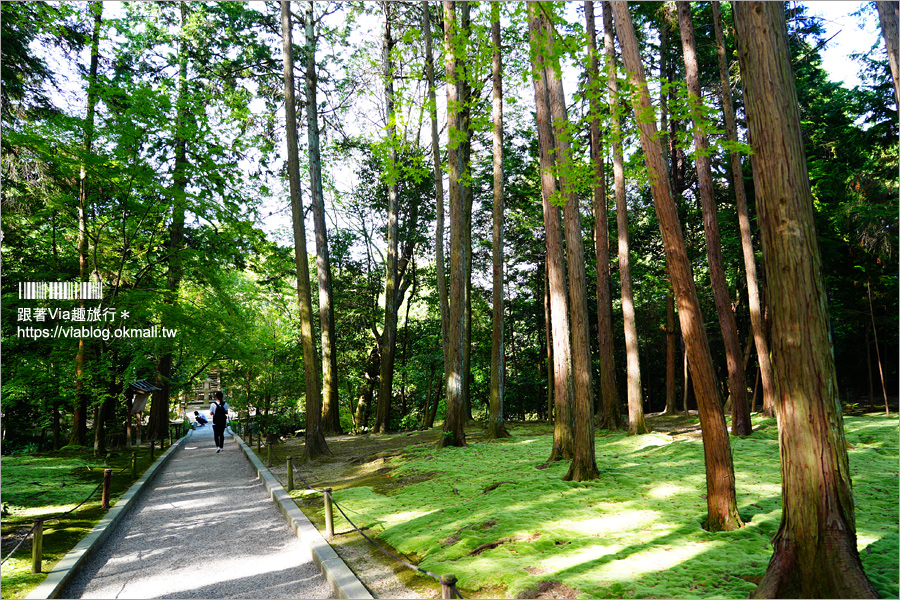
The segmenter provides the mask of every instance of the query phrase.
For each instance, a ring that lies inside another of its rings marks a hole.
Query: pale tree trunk
[[[863,570],[857,548],[852,488],[829,325],[826,292],[817,238],[812,197],[804,151],[798,103],[792,71],[783,4],[746,1],[733,4],[749,134],[754,150],[752,161],[772,323],[771,345],[778,393],[776,405],[782,473],[782,521],[772,541],[773,554],[766,572],[753,597],[873,598],[879,597]]]
[[[444,374],[448,370],[448,299],[444,252],[444,200],[443,177],[440,159],[440,142],[438,132],[438,122],[435,91],[435,84],[429,4],[428,0],[422,0],[422,7],[426,57],[425,62],[428,85],[428,102],[431,121],[432,153],[435,184],[436,216],[435,255],[437,282],[441,320],[441,345],[444,363]]]
[[[552,344],[555,419],[553,446],[549,461],[573,459],[575,438],[573,404],[573,382],[570,332],[566,286],[566,269],[563,257],[562,225],[558,207],[552,203],[552,198],[557,194],[553,150],[556,146],[553,137],[546,76],[544,72],[546,68],[553,68],[546,65],[546,35],[543,31],[538,16],[538,9],[534,3],[529,2],[529,33],[532,49],[532,65],[536,75],[533,82],[535,91],[536,115],[539,145],[542,198],[547,254],[548,289],[550,309],[550,324]]]
[[[387,133],[391,148],[388,181],[387,238],[385,288],[385,320],[381,338],[381,362],[376,415],[373,429],[374,433],[386,433],[390,427],[390,419],[394,372],[397,326],[397,309],[396,305],[397,287],[398,218],[397,177],[395,166],[397,163],[396,136],[396,119],[394,106],[393,65],[391,55],[394,44],[391,32],[390,2],[383,2],[385,21],[383,41],[383,72],[387,113]]]
[[[93,1],[89,5],[93,18],[93,24],[87,96],[87,112],[84,124],[83,142],[85,155],[82,161],[79,182],[78,233],[77,243],[79,255],[79,281],[84,282],[88,281],[88,252],[87,219],[89,184],[85,163],[91,154],[94,132],[94,120],[97,97],[96,83],[99,58],[99,45],[103,2]],[[86,344],[84,338],[79,338],[75,361],[75,401],[73,413],[73,428],[69,443],[82,445],[86,443],[88,399],[84,389],[84,371]],[[80,306],[84,309],[84,302],[82,298]]]
[[[690,264],[686,252],[680,224],[654,122],[650,120],[638,119],[638,125],[668,267],[678,308],[679,317],[691,368],[693,384],[698,404],[703,435],[706,470],[708,516],[704,526],[711,531],[732,530],[743,526],[736,505],[734,469],[727,431],[716,381],[715,373]],[[627,2],[612,2],[615,15],[616,30],[622,49],[623,60],[638,99],[635,114],[653,115],[642,63],[629,12]]]
[[[900,71],[900,58],[898,54],[900,50],[900,14],[900,2],[879,0],[875,2],[878,13],[887,51],[895,93],[895,101],[900,109],[900,87],[898,87],[898,71]]]
[[[705,133],[706,124],[704,118],[690,4],[680,0],[677,5],[691,115],[693,122],[693,139],[696,152],[695,162],[704,223],[709,273],[725,349],[732,409],[732,433],[736,435],[748,435],[752,432],[746,390],[746,381],[736,323],[726,281],[717,216],[708,139]]]
[[[321,422],[321,393],[318,364],[313,331],[310,283],[302,200],[300,193],[300,180],[296,110],[294,90],[291,13],[289,0],[282,0],[280,4],[283,47],[285,110],[288,163],[297,282],[298,302],[300,315],[305,381],[307,422],[304,457],[310,461],[322,455],[331,455],[324,437]]]
[[[493,206],[492,257],[493,295],[490,409],[489,423],[484,436],[491,438],[504,438],[510,435],[505,426],[503,409],[505,369],[503,316],[503,289],[504,275],[503,270],[504,216],[502,150],[503,134],[503,116],[501,54],[500,5],[492,2],[491,7],[493,101],[492,113],[493,125]]]
[[[468,61],[462,60],[457,65],[459,104],[459,126],[461,133],[458,159],[460,163],[460,187],[464,213],[464,235],[463,250],[465,254],[465,324],[463,368],[464,415],[467,421],[472,420],[471,403],[471,347],[472,311],[472,248],[471,231],[473,196],[470,165],[472,136],[471,117],[471,85]],[[471,2],[463,1],[460,6],[460,29],[459,38],[464,48],[471,35]]]
[[[600,121],[601,103],[594,6],[593,0],[585,0],[584,4],[588,41],[588,73],[590,89],[590,100],[591,162],[594,170],[593,195],[593,211],[595,222],[595,234],[594,239],[597,268],[597,299],[598,345],[600,357],[600,373],[601,401],[597,424],[599,428],[613,430],[619,427],[619,409],[614,356],[611,307],[609,242],[605,169],[601,145]]]
[[[649,433],[643,413],[638,340],[635,317],[631,276],[627,208],[625,192],[624,162],[622,144],[622,130],[618,106],[619,100],[618,86],[616,80],[616,63],[613,36],[613,19],[611,9],[608,2],[604,2],[604,32],[608,77],[608,87],[610,95],[614,182],[618,238],[618,250],[620,281],[626,351],[627,401],[629,417],[628,435]]]
[[[770,417],[774,415],[775,389],[766,336],[766,329],[763,319],[748,208],[740,156],[737,152],[731,152],[731,163],[732,185],[735,195],[738,215],[747,285],[749,306],[754,341],[757,352],[760,377],[763,389],[763,413]],[[713,1],[712,5],[715,34],[721,83],[721,97],[728,139],[735,144],[738,140],[726,59],[724,39],[718,1]]]
[[[318,123],[316,62],[315,61],[316,41],[314,27],[313,2],[309,0],[305,7],[306,57],[307,128],[311,190],[317,253],[317,267],[319,291],[319,305],[323,372],[322,385],[323,410],[322,427],[325,434],[342,434],[339,413],[338,377],[335,326],[334,322],[332,278],[328,244],[321,170],[321,159]]]
[[[458,86],[458,66],[460,59],[455,53],[456,31],[455,1],[445,0],[443,4],[444,23],[445,62],[448,102],[448,163],[449,169],[448,192],[450,227],[450,286],[448,332],[448,349],[449,367],[446,373],[446,398],[447,410],[444,427],[438,446],[466,446],[464,405],[466,384],[464,368],[466,314],[465,309],[465,229],[464,209],[460,181],[459,141],[460,129]]]
[[[549,253],[546,256],[543,280],[544,284],[543,288],[544,308],[544,322],[545,326],[544,335],[544,344],[546,351],[547,379],[547,420],[553,423],[554,415],[554,391],[555,387],[554,378],[554,371],[553,348],[551,336],[551,320],[550,307],[549,284]]]

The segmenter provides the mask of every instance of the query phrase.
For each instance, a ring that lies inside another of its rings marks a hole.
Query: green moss
[[[693,437],[675,437],[660,433],[631,437],[611,431],[597,438],[597,460],[602,476],[592,482],[574,483],[561,481],[569,465],[565,462],[547,464],[552,437],[514,429],[515,438],[498,442],[473,444],[465,448],[417,448],[397,461],[390,478],[411,483],[380,494],[377,485],[342,489],[334,495],[354,520],[406,555],[418,557],[421,567],[437,573],[455,573],[464,596],[496,596],[499,589],[511,598],[556,581],[575,590],[579,597],[661,597],[744,598],[755,588],[771,557],[770,539],[779,526],[781,509],[779,454],[774,419],[754,418],[755,433],[747,438],[732,438],[739,509],[748,524],[742,530],[711,534],[700,527],[706,508],[702,441]],[[849,452],[857,508],[856,515],[860,551],[864,566],[881,595],[898,597],[898,499],[897,420],[889,416],[845,417],[846,436],[856,447]],[[337,515],[335,528],[350,527]]]

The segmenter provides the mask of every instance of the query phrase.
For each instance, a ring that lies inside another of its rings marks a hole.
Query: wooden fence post
[[[332,488],[325,488],[324,495],[325,520],[326,524],[326,537],[329,541],[334,537],[333,514],[332,498],[331,497]]]
[[[155,450],[155,440],[151,440],[150,445],[150,458],[151,464],[154,460]]]
[[[457,595],[455,587],[457,580],[456,576],[452,574],[448,574],[441,577],[442,594],[442,599],[452,599],[456,595]]]
[[[112,469],[104,469],[103,483],[102,490],[102,501],[101,508],[105,509],[109,509],[109,504],[110,488],[112,473]]]
[[[41,573],[42,552],[43,519],[35,520],[35,525],[33,533],[32,556],[32,573]]]
[[[293,480],[293,472],[292,457],[288,456],[286,460],[287,475],[286,482],[286,491],[290,492],[294,489]]]
[[[137,454],[136,452],[132,452],[131,459],[131,474],[132,478],[135,478],[137,469],[136,465],[137,461]]]
[[[267,442],[267,467],[271,468],[272,466],[272,444]]]

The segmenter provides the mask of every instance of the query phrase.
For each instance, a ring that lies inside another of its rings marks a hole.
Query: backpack
[[[216,403],[216,408],[213,417],[213,423],[216,425],[225,425],[227,421],[227,410],[224,404],[220,404]]]

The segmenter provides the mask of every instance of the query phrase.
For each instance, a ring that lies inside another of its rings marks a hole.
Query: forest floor
[[[307,483],[295,480],[296,487],[333,488],[335,499],[357,526],[391,552],[436,574],[456,574],[463,597],[575,598],[579,597],[744,598],[755,588],[771,556],[770,540],[780,523],[781,493],[776,420],[753,415],[754,433],[746,438],[732,438],[739,510],[747,526],[731,533],[709,533],[701,527],[706,508],[702,444],[697,416],[648,415],[652,434],[630,437],[621,432],[597,431],[598,480],[579,483],[561,481],[569,462],[546,463],[552,441],[551,426],[537,422],[508,423],[513,438],[485,441],[479,424],[467,426],[468,448],[435,449],[440,429],[382,435],[328,437],[333,456],[308,464],[295,460],[295,470]],[[867,573],[883,597],[898,597],[898,491],[898,423],[896,417],[876,413],[844,417],[855,496],[858,548]],[[441,588],[432,578],[420,575],[371,547],[336,510],[334,548],[377,598],[438,598]],[[307,516],[324,532],[323,495],[297,489],[291,494]],[[287,439],[274,446],[273,473],[285,482],[287,456],[302,456],[302,439]]]

